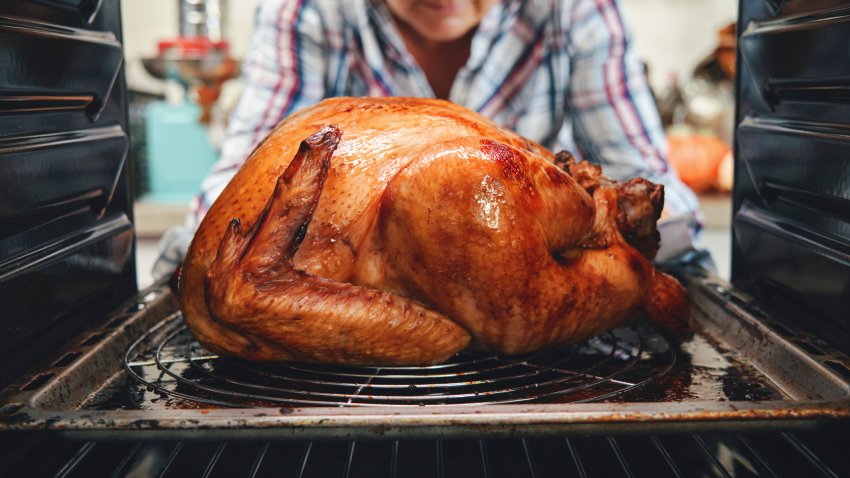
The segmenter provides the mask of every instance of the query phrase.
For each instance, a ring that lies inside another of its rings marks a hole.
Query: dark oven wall
[[[850,48],[850,6],[844,0],[742,0],[739,17],[738,102],[736,137],[736,178],[734,196],[733,282],[760,295],[766,305],[782,312],[845,351],[850,353]]]
[[[0,7],[0,217],[0,386],[33,365],[35,357],[41,357],[136,291],[130,176],[119,0],[3,0]]]

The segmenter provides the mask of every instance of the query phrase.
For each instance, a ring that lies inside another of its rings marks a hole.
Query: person
[[[641,176],[665,186],[665,217],[677,218],[673,241],[664,239],[659,256],[674,255],[690,246],[682,229],[699,229],[697,197],[679,181],[665,159],[666,139],[641,64],[634,52],[629,33],[616,0],[346,0],[263,0],[258,8],[249,51],[243,67],[244,89],[230,117],[220,158],[202,184],[201,192],[191,204],[186,229],[166,236],[157,267],[164,274],[180,263],[194,228],[258,142],[282,119],[329,96],[407,96],[443,98],[478,112],[555,152],[566,149],[579,159],[601,163],[605,174],[617,180]]]

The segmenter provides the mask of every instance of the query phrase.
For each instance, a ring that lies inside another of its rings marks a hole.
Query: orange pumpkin
[[[716,137],[695,133],[677,133],[668,136],[668,159],[672,166],[678,174],[681,180],[696,192],[704,192],[714,187],[717,183],[719,166],[724,157],[729,151],[729,147]]]

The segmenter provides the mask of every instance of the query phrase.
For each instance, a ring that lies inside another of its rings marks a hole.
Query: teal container
[[[199,190],[200,184],[217,158],[217,153],[212,146],[207,128],[198,121],[201,113],[200,106],[186,101],[175,105],[161,101],[152,103],[145,109],[145,120],[148,157],[149,194],[145,196],[146,201],[187,203]]]

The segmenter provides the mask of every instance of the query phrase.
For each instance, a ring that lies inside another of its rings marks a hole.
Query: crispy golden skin
[[[281,122],[256,150],[213,205],[196,234],[181,272],[180,299],[186,321],[199,341],[213,351],[254,360],[288,360],[364,364],[424,364],[440,362],[468,346],[509,354],[525,353],[558,344],[578,341],[616,326],[643,311],[660,322],[678,324],[687,319],[689,307],[683,290],[674,279],[654,270],[649,262],[657,249],[658,237],[655,227],[663,200],[663,189],[647,181],[613,182],[594,169],[561,156],[563,170],[554,164],[554,154],[468,110],[440,100],[400,98],[328,99]]]

